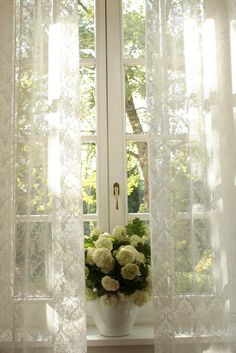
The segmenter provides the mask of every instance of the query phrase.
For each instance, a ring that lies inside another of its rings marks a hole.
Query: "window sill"
[[[154,346],[154,330],[152,325],[139,325],[135,325],[129,335],[120,337],[108,337],[100,335],[97,331],[96,326],[87,326],[87,347],[95,347],[118,346]],[[174,339],[176,343],[181,344],[212,343],[216,337],[207,335],[193,337],[186,334],[187,335],[176,336]],[[236,327],[232,326],[227,335],[223,338],[221,343],[228,344],[234,344],[236,347]]]
[[[97,331],[96,327],[92,326],[88,326],[87,331],[87,347],[118,346],[123,346],[154,345],[154,331],[153,326],[149,325],[137,325],[133,327],[133,328],[130,334],[126,336],[118,337],[108,337],[100,335]]]

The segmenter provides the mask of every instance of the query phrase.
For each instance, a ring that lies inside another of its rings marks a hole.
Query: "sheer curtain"
[[[235,353],[236,285],[235,267],[236,247],[236,201],[235,182],[236,170],[235,137],[236,101],[236,0],[147,0],[147,81],[148,109],[150,120],[150,152],[151,224],[155,320],[155,340],[156,352],[215,352]]]
[[[1,186],[0,199],[0,352],[60,352],[77,353],[86,351],[84,299],[84,273],[81,186],[80,175],[80,142],[78,86],[79,60],[77,1],[55,0],[48,1],[38,0],[0,0],[0,146],[0,182]]]

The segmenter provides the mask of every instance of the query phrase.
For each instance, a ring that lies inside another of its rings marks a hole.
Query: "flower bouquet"
[[[120,302],[127,301],[131,302],[139,307],[147,303],[151,295],[151,280],[150,267],[151,255],[149,237],[145,222],[135,218],[124,227],[116,226],[111,233],[104,233],[97,229],[92,230],[90,236],[85,237],[84,245],[85,251],[86,296],[88,300],[94,300],[100,298],[101,302],[106,305],[115,305]]]

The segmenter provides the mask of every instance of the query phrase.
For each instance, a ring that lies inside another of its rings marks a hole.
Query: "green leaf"
[[[93,242],[92,238],[89,237],[85,237],[84,242],[84,248],[94,247],[94,242]]]
[[[139,219],[139,218],[135,218],[127,224],[125,228],[126,228],[127,234],[131,236],[131,235],[135,234],[141,237],[144,235],[145,235],[145,222]]]

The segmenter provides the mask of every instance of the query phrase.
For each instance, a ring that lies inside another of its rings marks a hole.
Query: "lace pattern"
[[[0,341],[4,343],[7,351],[33,352],[32,344],[41,347],[42,352],[55,352],[81,353],[86,351],[86,333],[85,318],[83,241],[80,154],[79,89],[78,74],[79,70],[77,1],[40,1],[16,0],[15,7],[11,1],[1,1],[1,40],[0,60],[1,66],[0,100],[1,112],[0,120],[1,148],[0,154],[1,164],[0,176],[2,189],[0,196],[1,204],[0,271],[1,285],[0,296],[1,300],[0,319]],[[15,85],[14,82],[14,64],[15,66]]]
[[[152,254],[156,352],[179,352],[177,343],[199,343],[199,353],[201,344],[208,342],[212,348],[211,352],[222,352],[219,344],[227,341],[235,310],[233,269],[232,248],[235,252],[235,242],[234,235],[236,226],[233,214],[235,207],[233,200],[235,189],[232,182],[235,171],[235,137],[233,133],[233,112],[231,80],[230,63],[232,57],[230,53],[233,37],[228,34],[232,17],[231,8],[235,5],[235,1],[171,1],[147,0],[147,100],[150,123],[149,135],[150,171]],[[230,353],[236,347],[230,344]]]

